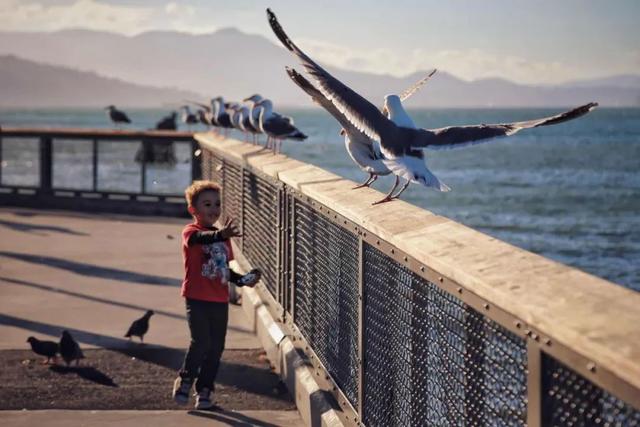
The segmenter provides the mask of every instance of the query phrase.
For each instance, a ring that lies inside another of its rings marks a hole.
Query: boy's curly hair
[[[185,189],[185,196],[188,206],[194,206],[197,202],[197,200],[200,194],[205,191],[214,191],[220,193],[222,188],[216,183],[212,181],[206,180],[199,180],[193,182],[190,186]]]

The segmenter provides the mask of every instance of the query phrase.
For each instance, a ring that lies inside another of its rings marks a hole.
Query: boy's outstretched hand
[[[219,231],[223,239],[228,239],[234,237],[238,237],[242,236],[236,224],[235,223],[235,219],[228,217],[225,220],[224,224]]]

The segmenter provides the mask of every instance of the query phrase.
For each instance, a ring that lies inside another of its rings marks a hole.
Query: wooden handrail
[[[93,138],[121,140],[134,140],[154,138],[164,138],[179,141],[191,140],[193,137],[193,132],[157,130],[129,130],[107,129],[77,128],[31,128],[9,127],[2,127],[0,130],[0,137],[43,137],[85,139]]]

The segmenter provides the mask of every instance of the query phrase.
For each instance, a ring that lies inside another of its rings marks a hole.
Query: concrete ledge
[[[294,399],[298,410],[306,426],[315,427],[323,426],[330,427],[341,427],[347,425],[344,421],[344,415],[329,392],[323,389],[317,382],[306,356],[297,349],[281,323],[277,322],[267,308],[265,303],[256,289],[248,288],[240,288],[242,296],[242,307],[250,325],[253,325],[256,334],[275,370],[285,384]],[[242,254],[239,248],[234,244],[235,261],[242,272],[249,271],[251,267]]]
[[[242,306],[247,316],[255,325],[255,331],[276,371],[286,385],[296,403],[297,408],[306,425],[314,427],[321,426],[334,427],[345,426],[340,415],[341,411],[336,408],[332,398],[329,393],[318,385],[306,359],[296,348],[279,323],[275,321],[263,303],[261,298],[256,290],[249,288],[242,288]]]

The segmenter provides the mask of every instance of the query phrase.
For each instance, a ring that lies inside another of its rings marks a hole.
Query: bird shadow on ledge
[[[118,387],[118,384],[115,383],[112,378],[97,369],[93,367],[79,366],[73,367],[69,367],[58,365],[52,365],[48,369],[61,375],[71,374],[75,374],[84,379],[101,385],[112,387]]]

